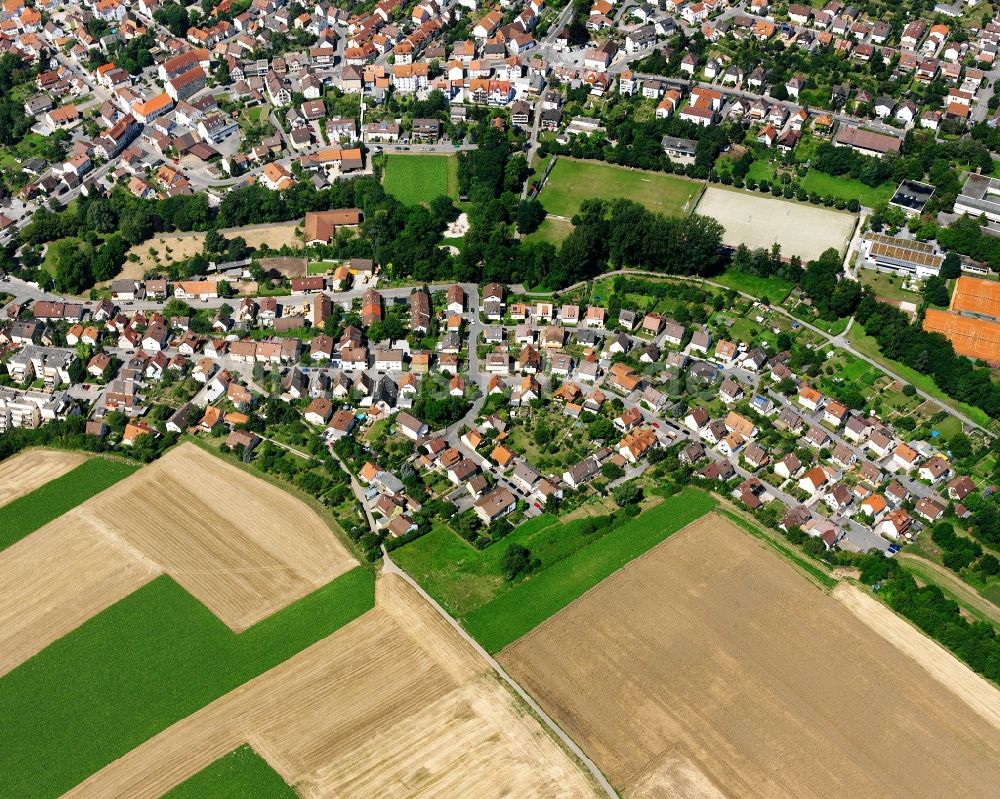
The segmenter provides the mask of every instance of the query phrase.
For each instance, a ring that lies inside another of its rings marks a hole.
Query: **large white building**
[[[938,274],[945,257],[934,244],[875,233],[867,233],[862,239],[859,246],[860,256],[858,263],[862,266],[880,271],[888,271],[923,279]]]

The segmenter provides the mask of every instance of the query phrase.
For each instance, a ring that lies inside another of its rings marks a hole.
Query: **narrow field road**
[[[932,574],[936,582],[956,596],[960,602],[966,604],[980,612],[995,624],[1000,625],[1000,608],[981,595],[971,586],[967,584],[951,571],[945,567],[916,554],[903,552],[896,556],[906,562],[911,568],[915,566]],[[918,571],[917,576],[921,576]]]
[[[522,687],[505,670],[462,626],[407,573],[392,561],[387,550],[383,546],[383,573],[398,575],[414,588],[479,655],[506,684],[510,686],[552,732],[579,760],[588,770],[601,789],[612,799],[617,799],[618,794],[597,766]]]

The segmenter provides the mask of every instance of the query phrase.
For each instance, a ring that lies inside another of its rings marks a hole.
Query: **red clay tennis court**
[[[952,343],[956,352],[961,355],[991,361],[1000,361],[1000,322],[961,316],[947,311],[927,308],[923,324],[924,329],[930,332],[937,332],[946,336]]]
[[[980,279],[967,276],[960,276],[957,280],[951,303],[951,310],[958,312],[968,312],[1000,319],[1000,282]]]

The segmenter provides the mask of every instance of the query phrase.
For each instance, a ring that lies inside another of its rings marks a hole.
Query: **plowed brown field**
[[[400,578],[390,575],[379,578],[375,609],[310,648],[161,733],[79,785],[67,797],[155,798],[243,743],[248,743],[304,797],[535,797],[584,797],[597,795],[581,771],[514,699],[456,633]]]
[[[81,453],[42,449],[33,449],[18,454],[13,457],[0,461],[0,507],[34,490],[44,484],[68,472],[85,461],[87,457]]]
[[[499,658],[506,668],[581,745],[626,796],[718,796],[982,797],[995,795],[1000,779],[1000,730],[946,685],[958,661],[932,676],[910,648],[896,646],[728,521],[711,514],[635,561],[506,650]],[[921,634],[905,623],[892,633],[910,641]]]

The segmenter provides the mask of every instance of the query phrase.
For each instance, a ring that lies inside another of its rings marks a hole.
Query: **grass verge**
[[[826,569],[777,537],[768,533],[741,515],[725,509],[720,512],[728,519],[752,536],[762,541],[819,583],[828,590],[832,589],[838,581],[828,573]]]
[[[164,799],[238,799],[296,799],[297,795],[268,764],[249,746],[245,745],[220,758],[164,795]]]
[[[0,679],[0,728],[15,731],[0,750],[0,796],[56,797],[174,723],[327,636],[374,606],[374,573],[370,568],[358,567],[243,632],[235,635],[211,612],[167,576],[161,576],[78,627]]]
[[[65,474],[50,481],[0,508],[0,550],[5,549],[56,518],[79,505],[137,470],[138,466],[128,463],[95,457],[91,458]]]

